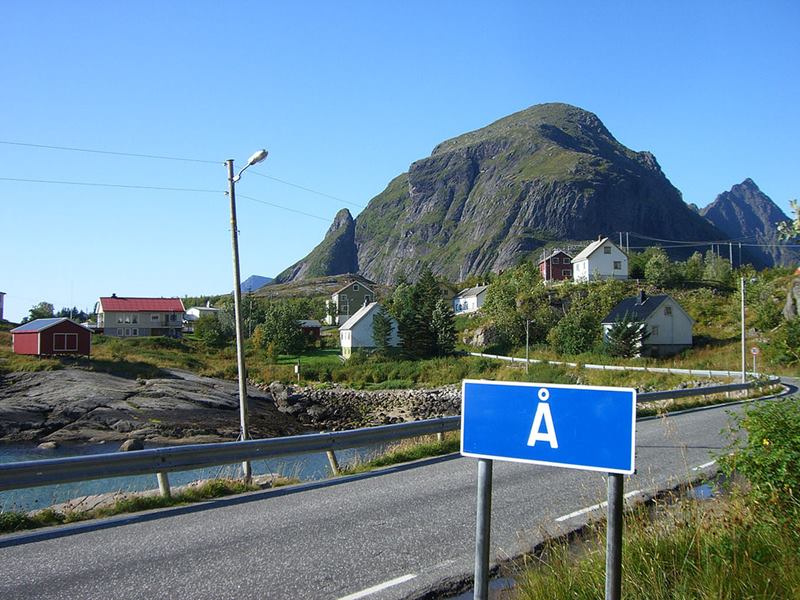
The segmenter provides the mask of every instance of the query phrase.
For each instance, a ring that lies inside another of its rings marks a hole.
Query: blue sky
[[[596,113],[620,142],[635,150],[650,150],[686,201],[702,205],[749,176],[787,213],[789,199],[800,196],[800,158],[798,150],[800,81],[800,4],[793,2],[490,2],[448,1],[267,3],[263,2],[10,2],[0,7],[0,99],[0,221],[3,230],[0,290],[6,292],[6,318],[19,321],[38,301],[90,309],[100,295],[160,296],[220,293],[232,288],[229,216],[223,160],[233,157],[240,166],[255,149],[268,148],[269,159],[246,173],[237,187],[242,274],[274,275],[306,254],[323,236],[337,210],[347,206],[354,215],[393,178],[442,141],[539,102],[568,102]],[[29,147],[10,142],[188,158],[211,162],[171,161]],[[196,192],[36,183],[11,178],[205,190]],[[257,173],[329,195],[311,193]]]

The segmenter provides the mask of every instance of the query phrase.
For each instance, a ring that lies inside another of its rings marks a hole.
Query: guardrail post
[[[444,436],[443,432],[438,432],[436,435],[437,442],[442,443],[444,440]]]
[[[171,498],[171,490],[168,476],[168,472],[157,472],[157,478],[159,487],[160,495],[165,498]]]
[[[340,475],[340,467],[336,456],[334,450],[327,450],[326,452],[327,456],[333,475],[336,476]]]

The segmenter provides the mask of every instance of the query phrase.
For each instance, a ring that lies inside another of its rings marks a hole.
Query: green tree
[[[723,285],[730,285],[732,282],[732,270],[730,262],[726,259],[722,258],[711,250],[706,253],[705,260],[705,266],[703,278],[708,281],[717,282]]]
[[[645,323],[633,319],[626,313],[623,317],[615,321],[607,333],[604,341],[606,350],[609,355],[617,357],[628,358],[634,357],[640,354],[643,342],[649,337]]]
[[[800,365],[800,317],[783,322],[778,329],[773,335],[769,350],[770,354],[777,363],[790,366],[796,366]]]
[[[431,320],[431,327],[435,335],[436,349],[436,354],[443,356],[451,354],[455,347],[456,333],[453,310],[449,303],[440,298],[435,305]]]
[[[385,308],[382,305],[374,315],[372,325],[372,336],[374,345],[378,354],[385,356],[389,354],[390,350],[390,344],[393,327],[393,319]]]
[[[257,338],[261,348],[272,344],[276,352],[280,354],[300,354],[305,348],[307,340],[302,331],[299,321],[303,319],[304,315],[297,306],[287,302],[273,302],[266,306],[264,322],[256,326]]]
[[[682,265],[683,277],[684,281],[691,281],[695,282],[703,279],[704,265],[703,255],[699,252],[695,251]]]
[[[548,341],[555,350],[561,354],[575,355],[591,350],[599,338],[600,328],[599,319],[590,311],[578,306],[569,311],[548,334]]]
[[[229,333],[217,317],[212,315],[203,315],[194,323],[194,335],[209,347],[218,348],[224,347],[234,336]]]
[[[800,236],[800,205],[797,200],[791,200],[790,203],[791,210],[795,213],[794,219],[787,222],[779,223],[778,230],[780,239],[788,240]]]
[[[70,308],[64,307],[54,314],[55,317],[65,317],[79,323],[88,320],[89,316],[87,313],[74,307]]]
[[[54,315],[54,308],[53,304],[46,302],[40,302],[29,309],[29,314],[22,322],[26,322],[42,318],[52,318]]]
[[[672,283],[675,277],[673,266],[666,252],[661,248],[654,248],[649,259],[645,264],[644,275],[647,282],[657,286],[664,287]]]

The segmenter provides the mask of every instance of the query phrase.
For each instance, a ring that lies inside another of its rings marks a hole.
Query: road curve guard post
[[[621,593],[621,562],[623,495],[623,475],[634,473],[636,410],[636,393],[635,389],[571,385],[464,380],[462,384],[462,426],[461,455],[478,458],[478,473],[475,578],[475,599],[485,600],[488,596],[492,471],[492,463],[495,459],[608,473],[608,510],[605,600],[619,600]]]

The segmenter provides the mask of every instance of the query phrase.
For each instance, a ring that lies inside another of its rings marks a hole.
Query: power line
[[[331,220],[320,216],[295,209],[290,208],[273,203],[249,196],[241,194],[237,194],[238,197],[246,199],[266,205],[302,215],[324,221],[324,222],[329,223]]]
[[[251,173],[289,186],[321,196],[325,197],[353,206],[360,208],[364,208],[364,205],[350,202],[336,196],[322,192],[272,176],[253,170]]]
[[[160,155],[101,150],[94,149],[64,146],[49,145],[28,143],[0,140],[0,144],[37,148],[79,152],[98,154],[143,158],[189,162],[209,164],[224,164],[224,161],[214,161],[190,158],[179,157]]]
[[[52,180],[30,179],[20,178],[0,177],[0,180],[7,181],[31,183],[50,184],[115,188],[172,191],[203,193],[214,193],[221,194],[225,192],[219,190],[192,188],[168,187],[155,186],[135,185],[76,181]]]
[[[0,140],[0,144],[45,149],[78,152],[107,155],[154,159],[209,164],[224,164],[224,161],[219,161],[141,153],[136,153],[67,146],[29,143],[4,140]],[[363,208],[364,205],[348,201],[333,195],[253,170],[252,173],[279,183],[340,202],[354,207]]]

